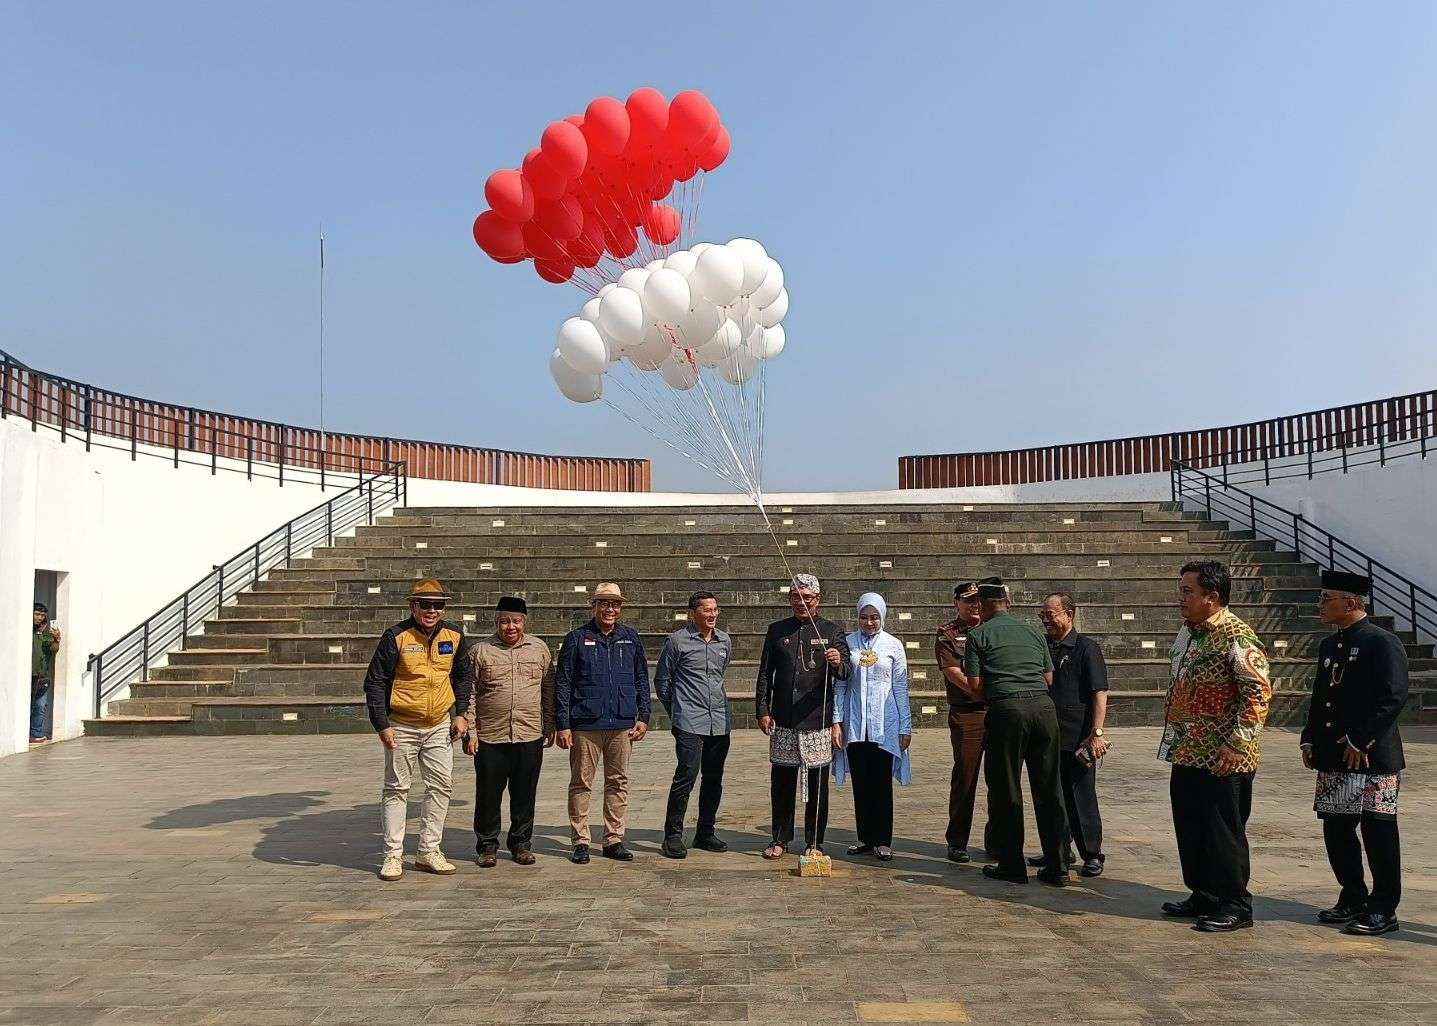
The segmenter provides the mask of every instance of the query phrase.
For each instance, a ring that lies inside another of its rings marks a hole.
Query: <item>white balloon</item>
[[[646,309],[650,319],[656,323],[676,325],[689,313],[691,295],[687,280],[678,271],[665,268],[653,272],[644,287],[643,294]]]
[[[751,377],[757,364],[756,359],[741,350],[736,357],[722,362],[718,368],[720,374],[728,383],[736,386],[741,385]]]
[[[693,306],[678,326],[679,344],[687,348],[697,348],[707,342],[725,319],[722,309],[705,300],[696,297]]]
[[[670,255],[660,263],[662,267],[674,270],[685,276],[686,279],[690,279],[698,258],[689,250],[680,250]]]
[[[689,251],[696,257],[700,256],[704,251],[710,248],[713,248],[714,244],[707,242],[700,242],[689,248]]]
[[[784,277],[782,269],[776,260],[770,257],[767,261],[767,271],[762,282],[755,290],[751,298],[755,307],[760,308],[766,307],[773,302],[784,287]]]
[[[601,299],[617,287],[617,283],[609,282],[600,288],[596,297]]]
[[[549,369],[552,377],[564,396],[574,402],[585,403],[597,400],[602,394],[602,378],[598,375],[583,374],[567,363],[558,349],[554,349],[549,361]]]
[[[730,359],[743,341],[738,325],[731,320],[726,319],[713,334],[709,340],[697,350],[697,356],[705,366],[716,367],[726,360]]]
[[[751,343],[750,349],[760,360],[769,360],[778,356],[784,349],[786,342],[785,332],[781,324],[776,326],[760,329],[756,346]]]
[[[629,288],[617,288],[602,298],[599,310],[599,322],[604,332],[623,347],[635,346],[642,340],[646,323],[644,305],[639,293]]]
[[[558,350],[565,362],[581,373],[596,375],[605,373],[609,360],[609,355],[603,339],[595,326],[581,317],[571,317],[564,321],[558,333]]]
[[[690,364],[688,360],[678,353],[674,353],[670,358],[665,361],[659,369],[662,377],[675,390],[686,391],[694,387],[698,381],[698,370]]]
[[[723,246],[713,246],[703,252],[698,258],[691,277],[691,282],[698,293],[718,306],[729,306],[737,298],[744,279],[744,266],[741,254],[736,250]]]
[[[647,262],[643,268],[651,272],[659,269],[665,266],[666,262],[664,258],[658,258]]]
[[[618,280],[619,286],[631,289],[642,296],[647,281],[652,272],[645,268],[637,267],[625,271]]]
[[[651,325],[641,345],[626,352],[626,356],[634,366],[641,370],[650,371],[656,370],[668,359],[673,347],[668,336]]]
[[[579,316],[591,324],[598,325],[598,311],[600,304],[600,299],[596,297],[587,301],[581,309]]]
[[[762,245],[753,239],[738,238],[730,241],[726,246],[741,257],[743,264],[743,279],[739,291],[739,295],[750,296],[762,282],[767,272],[767,254]]]
[[[789,301],[786,289],[782,289],[776,298],[771,304],[757,311],[755,318],[756,322],[766,328],[774,327],[782,321],[788,312]]]

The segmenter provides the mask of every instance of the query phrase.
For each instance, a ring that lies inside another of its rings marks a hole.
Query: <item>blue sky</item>
[[[783,263],[792,301],[786,350],[769,377],[768,482],[771,488],[892,487],[899,454],[1039,444],[1233,422],[1432,387],[1436,381],[1437,4],[721,4],[35,3],[0,0],[0,239],[0,345],[43,369],[158,398],[310,425],[318,420],[315,237],[322,222],[328,240],[327,421],[331,428],[547,451],[653,456],[657,487],[722,488],[609,410],[565,402],[545,370],[556,329],[583,295],[485,259],[468,235],[489,171],[517,163],[547,122],[641,85],[706,91],[731,129],[733,155],[705,184],[699,236],[759,238]]]

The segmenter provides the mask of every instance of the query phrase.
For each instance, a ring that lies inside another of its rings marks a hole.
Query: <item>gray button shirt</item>
[[[666,641],[658,660],[655,678],[655,690],[660,701],[669,713],[673,729],[699,735],[727,735],[731,729],[731,713],[723,685],[724,675],[732,653],[732,644],[728,634],[716,627],[710,640],[706,642],[696,627],[691,623],[672,633]]]

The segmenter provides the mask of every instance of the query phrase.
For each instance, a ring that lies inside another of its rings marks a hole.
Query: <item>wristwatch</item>
[[[1093,737],[1104,737],[1104,730],[1100,727],[1098,727],[1093,729]]]

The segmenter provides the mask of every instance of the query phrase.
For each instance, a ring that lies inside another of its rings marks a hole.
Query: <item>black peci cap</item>
[[[1363,597],[1370,597],[1372,586],[1371,578],[1360,574],[1341,571],[1333,571],[1323,570],[1321,574],[1321,588],[1328,590],[1344,592]]]
[[[498,601],[495,608],[495,613],[516,613],[527,616],[528,611],[526,602],[523,598],[515,596],[501,596]]]

